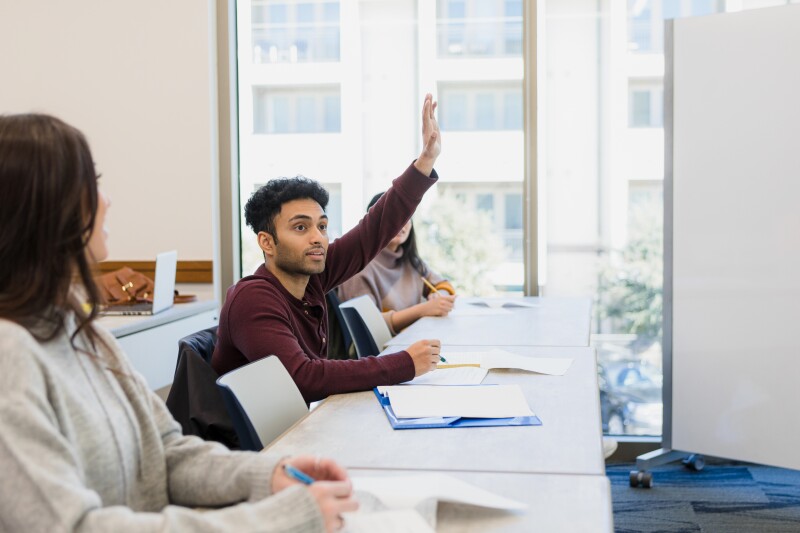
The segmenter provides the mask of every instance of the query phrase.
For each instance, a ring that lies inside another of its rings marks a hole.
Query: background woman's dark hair
[[[93,227],[98,204],[97,177],[87,141],[81,132],[53,116],[34,114],[0,116],[0,246],[0,317],[13,321],[27,328],[41,340],[52,339],[64,329],[64,310],[74,311],[79,326],[72,339],[85,329],[92,344],[97,337],[90,323],[96,316],[101,296],[92,278],[92,272],[86,249]],[[70,288],[74,282],[82,285],[85,292],[83,298],[90,306],[90,312],[84,309],[83,302]]]
[[[278,178],[269,181],[255,192],[246,203],[244,213],[246,222],[256,234],[262,231],[269,233],[277,244],[278,241],[274,221],[275,216],[279,214],[283,204],[298,199],[311,199],[315,201],[325,210],[329,200],[329,194],[318,182],[302,176],[298,176],[291,178]]]
[[[416,242],[414,225],[412,221],[412,225],[407,239],[400,247],[402,250],[401,260],[405,261],[409,261],[413,268],[423,276],[427,276],[428,272],[424,263],[419,256]],[[367,207],[367,211],[383,196],[384,192],[379,192],[371,199]]]

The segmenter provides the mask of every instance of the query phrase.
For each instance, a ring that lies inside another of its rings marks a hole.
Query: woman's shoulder
[[[46,355],[46,351],[41,342],[26,328],[12,321],[0,318],[0,355],[3,361],[3,371],[0,375],[0,389],[7,391],[18,386],[25,386],[29,385],[33,376],[42,374],[42,367]]]
[[[15,322],[5,319],[0,319],[0,353],[2,353],[5,361],[14,354],[12,348],[23,349],[27,348],[32,350],[41,349],[41,344],[27,328]]]

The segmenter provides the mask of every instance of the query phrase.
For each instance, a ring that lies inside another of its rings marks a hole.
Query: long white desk
[[[591,300],[583,298],[546,298],[526,297],[524,301],[536,306],[532,308],[511,308],[509,314],[477,316],[424,317],[390,340],[388,346],[409,346],[419,339],[440,339],[443,345],[474,346],[589,346]],[[468,306],[467,299],[460,301],[456,299],[456,309]]]
[[[487,532],[528,533],[536,531],[547,532],[613,532],[609,480],[603,476],[456,472],[449,471],[445,473],[494,493],[528,504],[529,508],[523,513],[509,512],[439,501],[437,508],[436,531],[440,533],[483,533]],[[408,474],[392,470],[368,469],[349,469],[350,476],[386,476]]]
[[[195,293],[200,299],[194,303],[178,304],[153,316],[105,316],[98,319],[99,324],[111,331],[121,345],[135,369],[143,375],[151,389],[155,390],[171,384],[174,377],[179,339],[190,334],[218,323],[218,303],[211,299],[202,299],[211,295],[211,290],[207,288],[207,294],[203,294],[203,288],[192,290],[196,286],[178,285],[180,292]]]
[[[551,376],[515,370],[491,370],[483,383],[519,384],[531,408],[544,422],[541,426],[393,430],[373,391],[331,396],[265,449],[281,455],[306,453],[330,456],[348,468],[354,477],[364,472],[400,475],[409,471],[444,472],[499,494],[527,502],[531,509],[522,515],[452,504],[439,504],[437,531],[449,532],[496,531],[613,531],[609,483],[605,475],[595,352],[588,345],[590,325],[590,303],[588,299],[525,298],[537,306],[532,308],[514,308],[509,314],[476,316],[457,315],[442,319],[421,319],[394,338],[383,353],[397,352],[398,344],[407,346],[422,338],[441,338],[444,352],[483,351],[495,347],[530,357],[569,357],[575,361],[564,376]]]
[[[532,356],[573,357],[574,363],[565,376],[551,376],[511,370],[492,370],[483,383],[519,383],[531,408],[542,420],[542,426],[393,430],[372,391],[331,396],[268,449],[279,454],[311,453],[331,456],[347,467],[444,470],[490,472],[605,475],[601,438],[600,411],[594,350],[590,348],[504,347],[507,351]],[[462,347],[466,351],[482,350],[486,347]]]

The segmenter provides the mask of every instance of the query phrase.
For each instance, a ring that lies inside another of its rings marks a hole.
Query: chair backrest
[[[210,364],[217,340],[217,325],[213,327],[198,331],[179,340],[179,352],[185,349],[190,349],[197,353],[205,362]]]
[[[348,329],[345,324],[345,320],[340,307],[340,302],[335,288],[326,294],[326,298],[329,309],[329,338],[331,338],[328,356],[329,358],[333,357],[338,358],[346,356],[352,342],[352,338]],[[331,354],[330,347],[333,347],[333,341],[334,331],[332,331],[334,327],[341,333],[342,346],[338,347],[343,352],[340,354]],[[331,316],[331,309],[333,313]]]
[[[239,447],[238,438],[220,392],[216,385],[218,376],[210,365],[217,338],[217,330],[216,326],[192,334],[180,340],[175,374],[166,402],[168,408],[175,420],[179,422],[185,435],[195,435],[207,440],[212,440],[220,442],[231,448],[235,449]]]
[[[298,420],[308,413],[308,407],[294,381],[278,358],[274,356],[268,356],[231,371],[220,377],[217,382],[239,438],[239,444],[242,449],[258,451],[269,444]]]
[[[391,333],[381,313],[369,296],[363,295],[341,303],[339,307],[341,311],[346,325],[352,337],[359,357],[378,355],[392,337]]]

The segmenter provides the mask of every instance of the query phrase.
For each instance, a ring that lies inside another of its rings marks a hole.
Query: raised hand
[[[418,170],[426,175],[430,175],[437,158],[441,152],[441,136],[438,124],[435,115],[435,110],[438,104],[432,100],[432,94],[426,94],[423,105],[422,116],[422,135],[423,147],[420,155],[415,164]]]

